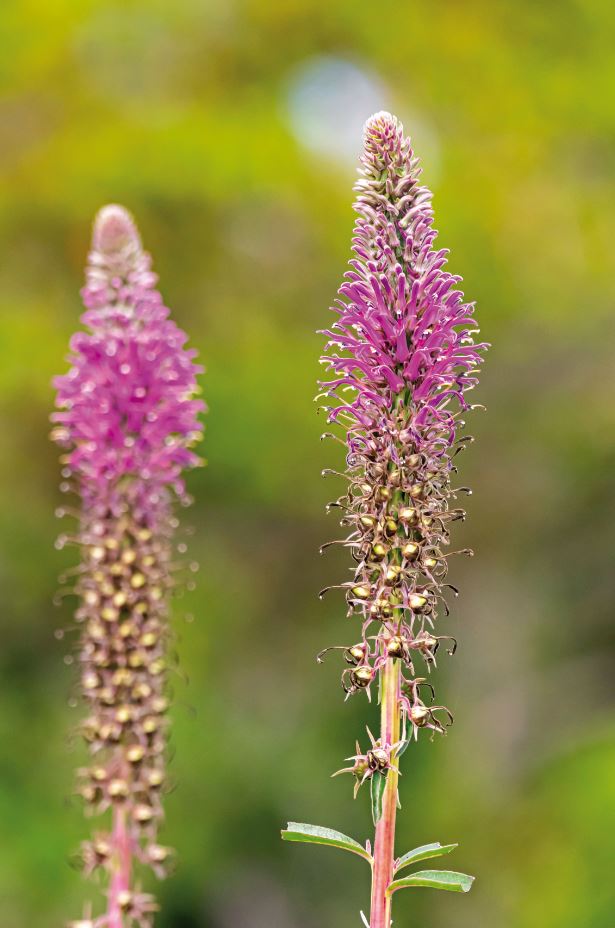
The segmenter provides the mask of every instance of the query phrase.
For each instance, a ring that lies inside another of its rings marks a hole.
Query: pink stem
[[[395,826],[396,821],[398,773],[391,767],[388,772],[381,817],[377,824],[375,834],[370,923],[370,928],[390,928],[391,920],[391,899],[385,892],[393,877]],[[400,679],[400,671],[399,662],[389,658],[381,674],[381,743],[391,745],[399,741],[400,735],[400,705],[399,701]]]
[[[123,928],[124,922],[121,901],[121,895],[130,890],[132,856],[131,841],[126,826],[126,810],[119,805],[114,808],[112,842],[114,855],[113,860],[113,868],[110,885],[107,918],[107,928]]]

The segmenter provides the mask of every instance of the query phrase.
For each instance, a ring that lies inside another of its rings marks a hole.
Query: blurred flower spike
[[[352,643],[339,648],[346,664],[341,681],[347,698],[363,690],[371,698],[373,688],[380,701],[380,734],[366,755],[358,747],[352,768],[343,768],[355,776],[355,794],[363,783],[369,783],[375,828],[370,928],[391,928],[391,896],[398,887],[394,841],[398,794],[399,760],[408,743],[424,730],[444,735],[453,718],[447,707],[435,705],[434,687],[414,667],[419,658],[426,673],[434,664],[441,639],[433,630],[440,611],[448,614],[446,595],[457,590],[446,583],[449,561],[449,526],[466,515],[453,501],[468,488],[453,488],[454,458],[470,439],[462,435],[465,415],[471,408],[466,396],[477,384],[477,371],[485,345],[477,342],[473,305],[465,302],[457,285],[461,279],[446,271],[447,251],[436,246],[430,190],[419,184],[421,168],[399,121],[388,113],[379,112],[366,122],[355,206],[357,217],[352,244],[354,254],[333,310],[337,318],[325,333],[327,342],[322,363],[333,376],[319,385],[333,437],[342,437],[346,452],[345,493],[331,506],[339,510],[348,535],[337,542],[349,550],[355,562],[352,580],[336,585],[344,593],[349,615],[360,620]],[[442,888],[469,888],[472,878],[446,871],[430,871]],[[449,654],[457,643],[449,638]]]
[[[100,928],[149,928],[156,907],[153,897],[141,891],[134,875],[136,863],[148,865],[159,878],[166,874],[173,852],[156,842],[163,813],[161,797],[166,786],[165,759],[167,736],[167,659],[169,595],[177,582],[174,544],[176,503],[189,504],[182,473],[201,462],[193,448],[203,435],[198,415],[206,408],[198,395],[196,352],[185,347],[187,336],[172,322],[156,288],[157,278],[131,215],[118,205],[103,207],[96,218],[82,297],[86,308],[81,320],[86,329],[72,337],[69,373],[56,378],[57,402],[52,437],[63,449],[63,489],[78,494],[80,509],[59,511],[78,516],[76,534],[61,536],[59,543],[76,543],[82,555],[73,589],[79,601],[75,616],[79,626],[80,690],[88,712],[80,727],[91,754],[91,764],[78,771],[78,790],[90,813],[110,815],[111,826],[82,845],[80,857],[85,873],[106,872],[108,885],[106,912],[72,923]]]

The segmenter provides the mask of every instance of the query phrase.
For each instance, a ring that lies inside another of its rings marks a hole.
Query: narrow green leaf
[[[433,858],[445,855],[457,848],[458,844],[441,845],[440,843],[430,843],[416,848],[407,853],[400,858],[395,869],[395,873],[412,864],[426,859]]]
[[[387,889],[387,894],[390,895],[399,889],[417,887],[425,887],[458,892],[469,892],[475,877],[460,873],[451,871],[428,870],[415,873],[390,883]]]
[[[372,857],[363,846],[353,839],[340,832],[319,826],[302,823],[289,822],[287,828],[281,832],[282,839],[286,841],[321,844],[341,848],[349,851],[372,863]]]
[[[377,824],[382,815],[383,798],[386,785],[386,774],[377,771],[372,774],[370,786],[371,796],[372,814],[374,825],[378,825]]]

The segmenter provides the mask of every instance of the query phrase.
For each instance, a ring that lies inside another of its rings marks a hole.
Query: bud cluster
[[[453,718],[445,708],[425,704],[420,695],[426,681],[415,676],[414,657],[419,654],[430,669],[441,639],[433,631],[440,610],[448,611],[445,595],[448,570],[449,524],[466,516],[453,502],[461,490],[452,489],[453,457],[472,439],[458,436],[468,404],[464,395],[475,386],[482,345],[475,344],[473,310],[456,287],[459,280],[444,270],[447,251],[436,250],[429,190],[418,183],[419,165],[397,119],[383,112],[367,122],[355,210],[358,214],[353,241],[354,257],[333,310],[338,317],[326,334],[328,341],[323,362],[335,378],[321,384],[322,395],[335,401],[326,407],[329,422],[345,428],[347,491],[333,505],[343,512],[341,523],[350,532],[340,543],[349,548],[356,564],[352,581],[342,584],[350,614],[361,619],[361,642],[343,651],[350,668],[344,671],[342,681],[347,695],[370,687],[389,658],[399,660],[402,667],[400,707],[415,736],[422,727],[442,733]]]
[[[124,209],[114,206],[103,209],[97,218],[83,298],[87,308],[83,320],[88,329],[72,338],[71,371],[55,380],[58,395],[53,438],[65,448],[63,490],[74,490],[81,498],[77,536],[59,540],[76,542],[82,553],[73,590],[80,600],[75,615],[79,628],[80,691],[88,712],[80,727],[91,754],[91,765],[78,771],[78,791],[91,813],[99,814],[111,809],[112,827],[81,846],[83,872],[107,871],[110,885],[108,912],[91,922],[98,928],[147,928],[156,908],[153,898],[132,886],[133,861],[150,866],[158,877],[165,876],[173,853],[156,840],[163,813],[161,796],[166,784],[165,761],[169,701],[167,689],[168,601],[175,582],[174,501],[189,502],[180,473],[200,461],[190,447],[202,436],[197,417],[204,404],[197,399],[195,352],[184,350],[186,336],[168,318],[134,223]]]

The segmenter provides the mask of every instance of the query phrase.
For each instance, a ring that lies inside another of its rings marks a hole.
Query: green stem
[[[386,890],[393,877],[395,828],[398,791],[398,770],[389,768],[383,800],[382,815],[376,826],[372,880],[370,928],[390,928],[391,920],[391,900],[386,894]],[[399,696],[400,688],[400,666],[398,661],[389,658],[381,673],[381,743],[392,745],[399,741],[401,724]]]

